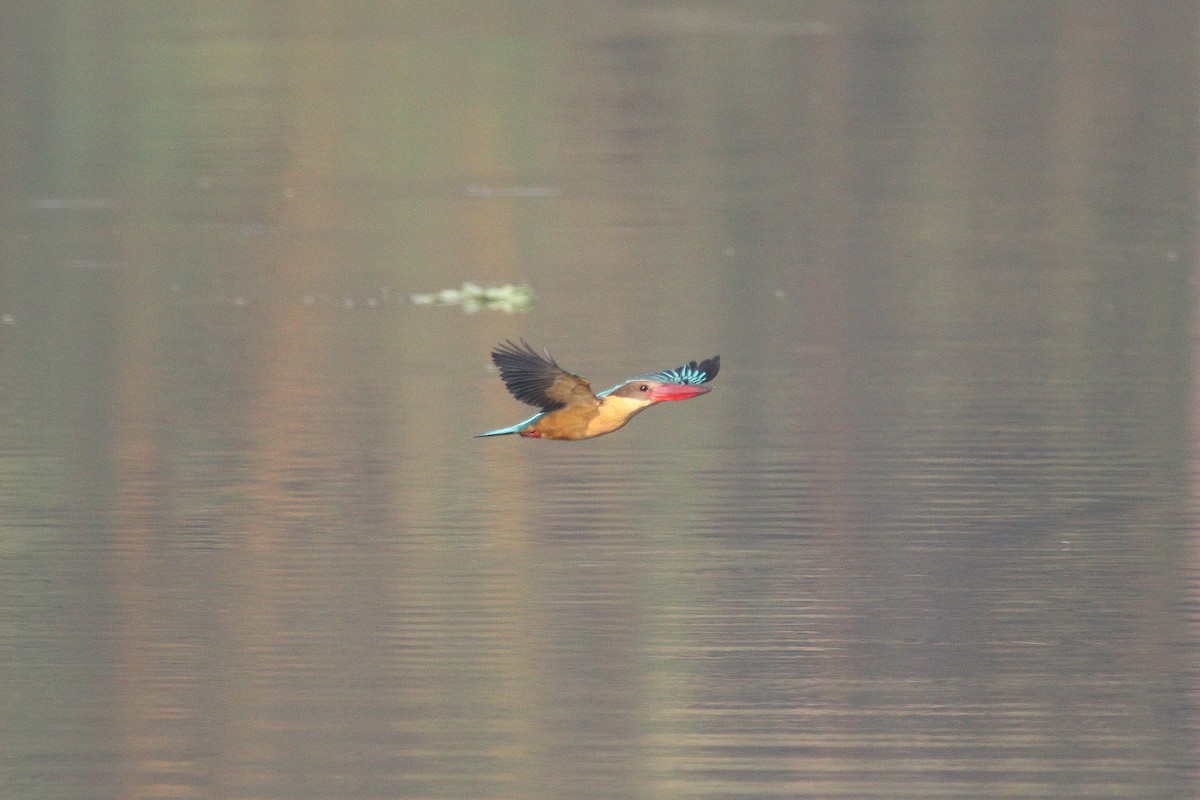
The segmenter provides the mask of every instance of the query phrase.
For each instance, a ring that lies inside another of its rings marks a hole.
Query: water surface
[[[725,9],[665,5],[430,8],[297,2],[283,10],[175,5],[78,13],[29,3],[6,10],[0,210],[0,650],[0,783],[11,797],[563,798],[936,797],[1194,797],[1196,788],[1193,329],[1197,13],[1191,4],[767,4]],[[528,416],[489,368],[489,348],[522,335],[600,387],[720,352],[723,369],[709,396],[648,411],[617,434],[579,444],[470,437]],[[532,286],[536,302],[519,313],[411,305],[407,296],[463,284]]]

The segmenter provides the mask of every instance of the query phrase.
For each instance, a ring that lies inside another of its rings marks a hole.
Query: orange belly
[[[623,426],[646,405],[633,406],[622,402],[615,402],[615,398],[605,398],[598,406],[590,407],[570,406],[547,413],[532,426],[520,435],[527,437],[566,440],[578,440],[591,438],[612,432]]]

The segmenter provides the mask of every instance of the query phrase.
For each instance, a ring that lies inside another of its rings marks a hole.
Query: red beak
[[[653,402],[685,400],[710,392],[710,387],[695,385],[684,385],[669,383],[662,383],[652,389],[650,395]]]

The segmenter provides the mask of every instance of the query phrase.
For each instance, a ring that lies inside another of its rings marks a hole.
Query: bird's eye
[[[639,387],[639,391],[644,392],[648,392],[649,388],[647,384],[641,384]]]

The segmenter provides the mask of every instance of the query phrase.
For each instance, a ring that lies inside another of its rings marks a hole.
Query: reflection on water
[[[1197,13],[1186,3],[1148,7],[941,5],[721,12],[668,7],[520,12],[484,3],[453,21],[444,12],[293,4],[283,11],[222,14],[188,6],[64,18],[38,5],[8,15],[14,49],[0,132],[8,153],[1,281],[0,619],[3,785],[19,797],[947,797],[1193,797],[1195,759],[1190,297]],[[582,444],[472,439],[471,433],[527,414],[487,369],[490,346],[518,335],[550,347],[560,363],[602,385],[720,351],[723,371],[706,397],[650,410],[621,432]],[[433,287],[530,285],[538,301],[512,315],[408,303]]]

